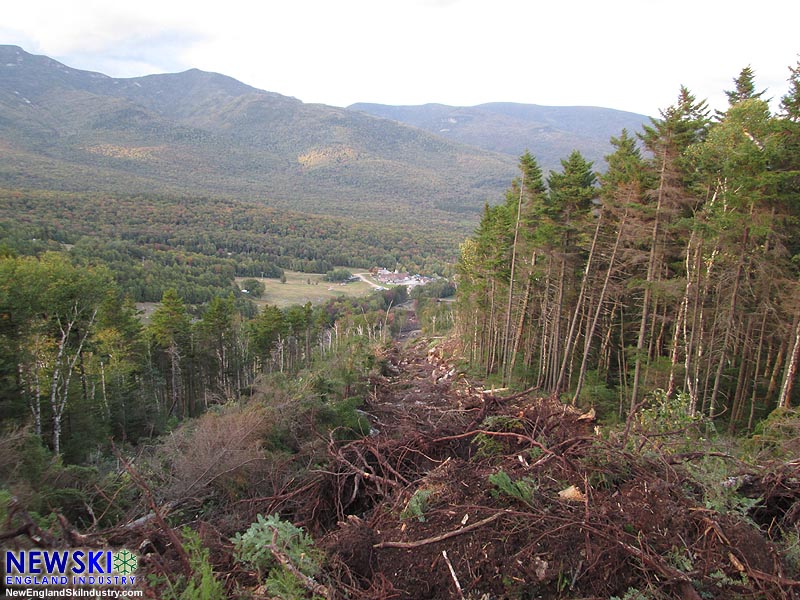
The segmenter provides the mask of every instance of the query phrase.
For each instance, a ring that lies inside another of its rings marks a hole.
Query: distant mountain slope
[[[198,71],[123,79],[70,68],[50,58],[32,55],[15,46],[0,46],[0,186],[78,191],[101,191],[135,193],[180,193],[258,199],[271,206],[307,212],[417,222],[423,210],[427,222],[469,227],[485,201],[497,200],[516,173],[515,157],[467,146],[409,126],[349,110],[313,104],[256,89],[223,75]]]
[[[600,107],[558,107],[508,103],[492,103],[469,107],[456,107],[437,104],[414,106],[391,106],[378,104],[358,103],[347,108],[415,126],[457,142],[517,157],[529,149],[546,169],[559,169],[560,159],[567,157],[576,148],[600,167],[604,156],[611,151],[610,138],[619,135],[624,127],[632,133],[640,130],[642,124],[649,122],[648,116]]]

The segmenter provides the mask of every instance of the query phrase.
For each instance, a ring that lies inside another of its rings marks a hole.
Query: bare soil
[[[390,346],[377,357],[380,368],[370,380],[371,393],[365,409],[373,425],[373,435],[352,441],[319,440],[314,461],[303,477],[288,479],[270,495],[229,501],[221,511],[194,513],[191,521],[151,517],[139,527],[125,526],[96,537],[82,536],[64,524],[64,540],[75,545],[110,545],[137,549],[141,572],[176,575],[189,569],[177,546],[176,527],[187,524],[199,533],[214,568],[231,597],[269,598],[256,575],[234,560],[231,535],[246,528],[257,514],[279,514],[310,532],[327,557],[316,592],[333,600],[516,599],[750,599],[779,600],[799,598],[798,557],[780,553],[781,541],[800,534],[800,461],[756,468],[733,462],[737,474],[728,484],[731,495],[759,500],[748,510],[725,509],[708,503],[708,482],[696,480],[687,466],[704,456],[703,448],[681,455],[652,450],[637,452],[625,435],[607,438],[600,435],[593,416],[535,394],[485,390],[461,372],[446,342],[430,348],[428,341],[420,338]],[[158,598],[167,588],[158,583],[147,586],[147,597]]]
[[[423,339],[404,347],[396,345],[384,354],[384,376],[375,377],[368,411],[379,434],[328,449],[332,465],[303,496],[312,500],[282,506],[314,534],[327,552],[329,587],[333,598],[393,598],[415,600],[442,598],[611,598],[639,589],[647,597],[684,598],[796,598],[800,587],[773,541],[798,525],[800,490],[797,464],[786,466],[781,474],[744,476],[735,483],[748,482],[741,494],[764,499],[749,516],[737,511],[719,512],[704,505],[703,482],[693,481],[682,463],[697,455],[632,454],[619,440],[605,440],[597,434],[592,416],[531,393],[503,397],[474,386],[460,373],[443,345],[430,350]],[[496,483],[503,472],[512,486],[506,490]]]

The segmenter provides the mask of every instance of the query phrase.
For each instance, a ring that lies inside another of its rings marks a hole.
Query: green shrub
[[[712,428],[713,434],[713,424],[698,413],[693,415],[690,410],[690,400],[688,394],[680,393],[668,397],[664,390],[657,389],[650,394],[649,405],[638,413],[635,417],[635,429],[638,434],[646,438],[654,434],[658,436],[643,440],[645,446],[654,446],[662,450],[679,452],[693,449],[700,438],[701,427]]]
[[[789,575],[796,579],[800,574],[800,532],[793,530],[784,535],[780,542],[781,553],[789,569]]]
[[[287,600],[302,597],[296,592],[303,589],[295,576],[276,560],[271,550],[272,545],[282,554],[303,574],[313,578],[321,569],[322,553],[314,547],[312,539],[304,530],[295,526],[291,523],[280,519],[278,513],[265,518],[262,514],[257,516],[257,521],[250,526],[246,532],[236,535],[233,539],[236,559],[248,566],[256,569],[268,590],[274,596]]]
[[[577,401],[577,405],[584,408],[594,407],[597,411],[598,417],[604,424],[613,424],[619,421],[619,392],[615,389],[607,384],[604,373],[596,369],[594,370],[587,370],[584,383]]]
[[[621,598],[617,596],[613,596],[608,600],[654,600],[657,596],[650,595],[643,592],[637,589],[633,588],[629,588],[626,592]]]
[[[202,546],[199,534],[185,527],[183,531],[184,546],[189,556],[189,560],[193,573],[179,597],[180,600],[221,600],[227,597],[223,584],[216,578],[209,560],[209,550]]]
[[[411,497],[400,515],[400,519],[408,519],[415,518],[421,522],[425,522],[425,514],[429,507],[429,499],[434,494],[433,490],[426,488],[419,488]]]
[[[322,405],[316,413],[316,422],[326,430],[335,430],[334,437],[340,440],[350,440],[370,435],[371,425],[368,418],[358,410],[364,403],[360,397],[352,397],[340,401]]]
[[[530,507],[533,507],[534,499],[534,495],[538,488],[538,482],[534,479],[528,477],[513,481],[505,471],[500,470],[496,473],[489,475],[488,481],[498,489],[492,491],[494,496],[504,495],[515,499]]]
[[[702,490],[703,502],[706,508],[722,514],[729,513],[734,513],[744,518],[748,518],[748,514],[752,508],[762,501],[758,498],[747,498],[738,494],[735,476],[738,472],[730,467],[733,466],[720,457],[707,456],[699,460],[686,464],[686,467]]]
[[[5,526],[8,522],[8,511],[10,503],[13,497],[12,493],[6,489],[0,487],[0,522],[1,526]]]
[[[183,544],[189,558],[189,562],[193,575],[188,579],[182,575],[171,581],[168,577],[152,574],[148,575],[148,581],[151,587],[159,590],[160,596],[166,600],[223,600],[228,597],[223,584],[217,579],[209,559],[209,550],[203,546],[199,535],[187,527],[182,530]]]
[[[744,442],[743,448],[755,461],[773,460],[784,461],[794,459],[800,452],[800,411],[791,409],[777,408],[771,412],[769,416],[758,424],[749,439]]]
[[[488,431],[503,432],[524,431],[523,422],[517,418],[503,415],[489,416],[481,423],[481,428]],[[490,457],[504,454],[504,446],[498,437],[483,433],[479,433],[472,439],[477,447],[476,455],[480,457]]]

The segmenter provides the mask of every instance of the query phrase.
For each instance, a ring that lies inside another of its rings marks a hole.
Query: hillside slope
[[[604,156],[612,151],[609,141],[612,136],[618,136],[624,127],[632,133],[641,129],[642,124],[650,122],[648,117],[639,114],[598,107],[563,107],[508,103],[492,103],[469,107],[457,107],[438,104],[429,104],[418,106],[392,106],[377,104],[360,103],[351,105],[349,109],[412,125],[454,141],[517,157],[529,149],[546,170],[560,168],[560,160],[577,149],[601,169]]]
[[[50,58],[32,55],[15,46],[0,46],[0,184],[9,187],[137,193],[184,193],[258,199],[272,206],[314,213],[414,221],[422,209],[433,223],[469,224],[485,202],[497,199],[515,173],[515,158],[452,142],[415,128],[344,109],[313,104],[256,89],[223,75],[192,70],[181,73],[122,79],[70,68]]]

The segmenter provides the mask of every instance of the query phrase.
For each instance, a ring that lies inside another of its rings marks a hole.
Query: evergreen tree
[[[643,204],[635,217],[645,229],[650,229],[646,268],[644,275],[639,326],[634,353],[634,372],[631,387],[630,405],[632,411],[640,402],[640,389],[646,369],[654,358],[664,350],[656,343],[664,337],[656,334],[656,318],[659,310],[668,310],[669,297],[661,293],[669,288],[662,283],[665,276],[664,269],[675,262],[676,248],[672,243],[672,222],[692,204],[694,200],[686,185],[689,178],[689,170],[685,157],[688,147],[703,139],[708,123],[706,102],[697,102],[695,98],[685,87],[681,87],[677,103],[661,112],[661,119],[651,119],[651,126],[644,126],[644,133],[640,136],[646,148],[652,153],[651,166],[655,188],[650,195],[651,203]],[[667,302],[659,304],[663,297]]]
[[[160,305],[153,314],[148,328],[148,332],[160,357],[158,364],[167,379],[170,396],[169,403],[165,408],[166,414],[181,417],[194,415],[194,396],[186,393],[183,378],[183,369],[186,357],[191,354],[191,321],[183,301],[175,289],[169,289],[164,292]]]
[[[755,90],[755,73],[749,65],[742,69],[738,77],[734,78],[735,90],[725,90],[726,97],[728,97],[729,103],[732,106],[745,100],[756,99],[760,98],[765,92],[765,90],[757,93]]]

